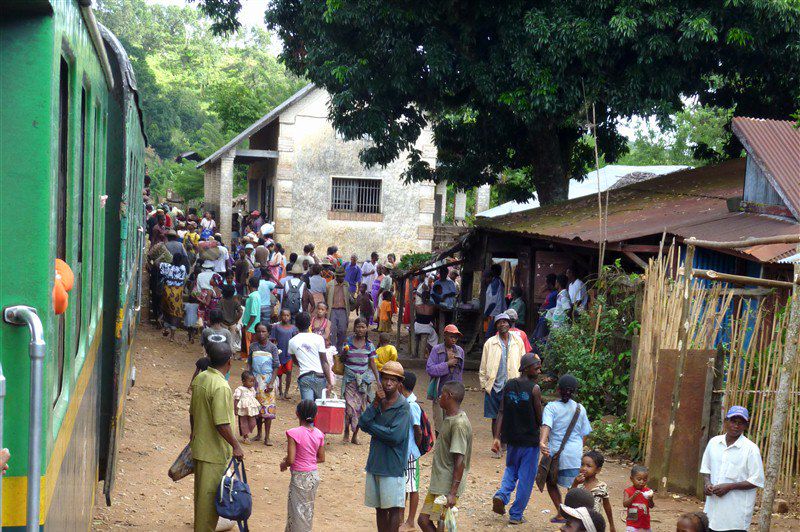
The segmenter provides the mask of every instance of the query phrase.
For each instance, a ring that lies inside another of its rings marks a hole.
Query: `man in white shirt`
[[[217,234],[215,238],[219,244],[218,249],[220,253],[218,258],[214,262],[214,272],[219,273],[225,273],[227,269],[227,262],[229,258],[229,252],[227,248],[222,244],[222,240],[221,235]]]
[[[586,309],[588,304],[588,294],[584,282],[576,276],[574,268],[569,268],[565,271],[569,283],[568,287],[568,291],[572,305],[574,311],[582,311]]]
[[[372,252],[370,261],[365,261],[361,267],[362,273],[362,278],[361,282],[367,285],[368,292],[372,289],[372,284],[377,275],[377,265],[379,257],[378,252]]]
[[[756,499],[756,488],[763,488],[765,479],[761,455],[758,446],[742,434],[749,426],[749,411],[743,406],[732,406],[727,412],[725,424],[726,433],[712,438],[705,449],[699,471],[704,476],[706,501],[704,510],[709,519],[709,527],[713,532],[736,531],[745,531],[749,529]]]
[[[309,331],[311,320],[309,313],[301,312],[295,317],[295,324],[300,332],[290,339],[288,345],[288,351],[298,368],[298,387],[302,400],[313,400],[322,398],[322,392],[325,388],[329,393],[332,389],[333,383],[328,381],[326,375],[329,375],[324,337]]]

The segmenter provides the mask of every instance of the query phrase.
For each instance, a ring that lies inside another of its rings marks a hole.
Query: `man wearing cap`
[[[442,409],[438,400],[443,384],[452,381],[462,382],[463,378],[464,356],[464,351],[457,343],[462,335],[456,325],[448,324],[444,329],[444,342],[433,346],[426,363],[426,371],[430,377],[430,384],[428,388],[427,399],[434,401],[432,410],[435,430],[438,434],[444,417]]]
[[[366,468],[365,505],[376,509],[377,531],[382,532],[396,532],[402,521],[405,504],[405,471],[407,464],[411,418],[410,408],[407,401],[400,392],[399,388],[404,378],[404,370],[399,362],[389,361],[381,368],[381,386],[384,392],[384,399],[377,398],[364,412],[359,419],[359,428],[372,436]]]
[[[330,322],[331,326],[330,331],[330,342],[340,353],[346,337],[350,312],[355,304],[353,296],[345,280],[345,267],[339,266],[335,272],[334,280],[328,282],[326,286],[326,301],[329,311]]]
[[[251,211],[251,222],[249,226],[253,233],[258,233],[261,227],[265,222],[258,210]]]
[[[190,445],[194,467],[194,531],[211,532],[216,529],[218,518],[214,500],[220,481],[232,456],[241,460],[243,456],[243,451],[233,433],[234,418],[232,392],[224,375],[231,369],[231,346],[226,342],[211,342],[206,349],[210,360],[208,369],[200,372],[194,377],[191,386],[190,424],[191,430]]]
[[[704,491],[706,498],[704,510],[709,519],[709,527],[713,532],[734,531],[747,531],[750,525],[756,499],[756,488],[763,488],[765,479],[761,454],[758,446],[743,435],[749,424],[749,412],[744,406],[732,406],[727,413],[725,423],[725,434],[711,438],[703,454],[700,471],[705,483]]]
[[[509,329],[511,333],[516,335],[522,340],[526,353],[530,353],[532,351],[532,347],[530,343],[527,335],[525,331],[517,327],[516,324],[518,320],[518,316],[517,311],[512,308],[508,308],[506,312],[510,319],[511,324]]]
[[[500,487],[493,497],[493,511],[501,515],[505,514],[505,507],[509,502],[512,491],[516,490],[515,500],[509,511],[509,524],[521,524],[525,522],[523,514],[530,498],[537,470],[539,455],[539,436],[543,407],[540,388],[536,383],[536,379],[541,370],[541,359],[531,352],[522,356],[519,368],[522,377],[509,380],[503,388],[500,409],[498,413],[492,451],[499,454],[501,447],[501,442],[507,444],[506,467]]]
[[[479,372],[479,382],[485,393],[484,400],[484,417],[492,420],[492,434],[496,434],[496,425],[503,388],[508,380],[519,377],[520,362],[525,350],[522,340],[516,335],[510,333],[510,317],[505,313],[499,313],[494,318],[494,328],[497,332],[484,342]],[[501,453],[494,453],[494,458],[500,458]]]

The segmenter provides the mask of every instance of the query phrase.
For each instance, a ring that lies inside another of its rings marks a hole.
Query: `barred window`
[[[348,178],[342,177],[332,177],[331,211],[377,214],[381,212],[381,179]]]

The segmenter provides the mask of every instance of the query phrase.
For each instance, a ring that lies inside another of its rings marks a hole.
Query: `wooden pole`
[[[676,415],[680,405],[681,386],[687,355],[691,325],[689,318],[691,306],[691,297],[693,262],[695,247],[690,243],[687,248],[684,264],[683,295],[679,326],[679,340],[678,344],[679,354],[675,369],[675,376],[672,395],[672,403],[667,437],[664,450],[665,454],[660,478],[661,490],[667,491],[668,478],[672,454]]]
[[[782,362],[779,372],[779,378],[777,392],[775,398],[775,409],[770,430],[769,445],[766,463],[766,476],[759,518],[759,532],[768,532],[770,528],[772,510],[781,458],[782,443],[790,395],[791,370],[796,362],[798,347],[798,336],[800,332],[800,291],[795,283],[791,298],[790,313]],[[800,276],[800,263],[795,262],[794,267],[794,280],[796,284]],[[800,244],[796,249],[800,253]]]
[[[781,235],[769,237],[755,238],[750,238],[740,241],[734,241],[722,242],[699,240],[691,237],[685,241],[686,244],[704,248],[721,249],[727,249],[744,248],[758,245],[762,245],[786,243],[800,243],[800,234],[794,234],[792,235]]]
[[[749,285],[773,288],[793,289],[794,283],[785,281],[781,281],[770,279],[764,279],[745,276],[721,273],[711,270],[692,270],[692,277],[707,279],[716,281],[727,282],[740,285]]]
[[[396,338],[395,345],[398,346],[400,345],[400,340],[404,313],[405,301],[406,279],[402,278],[399,283],[399,292],[398,319],[396,333]]]

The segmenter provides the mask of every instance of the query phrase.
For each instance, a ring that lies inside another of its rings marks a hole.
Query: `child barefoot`
[[[676,526],[676,532],[709,532],[709,521],[707,515],[703,512],[694,512],[692,513],[687,513],[680,516]]]
[[[391,361],[397,361],[398,355],[397,350],[394,346],[390,344],[390,336],[386,333],[379,334],[378,347],[375,352],[377,356],[376,363],[379,372],[385,363]]]
[[[240,435],[242,443],[247,443],[249,434],[256,428],[256,417],[259,412],[260,405],[256,399],[255,380],[253,373],[246,370],[241,375],[242,386],[237,387],[233,394],[234,404],[234,410],[237,415]]]
[[[269,439],[272,420],[276,417],[276,405],[274,387],[279,365],[279,352],[277,347],[269,340],[267,326],[261,323],[256,326],[256,331],[250,347],[250,355],[248,364],[255,377],[256,385],[256,398],[260,406],[259,413],[256,418],[257,426],[256,442],[261,439],[263,424],[264,428],[264,444],[268,446],[272,445]]]
[[[610,532],[616,532],[613,515],[608,492],[608,487],[606,483],[598,479],[597,476],[601,471],[604,463],[604,458],[602,454],[597,451],[592,450],[583,455],[579,474],[573,482],[572,488],[582,488],[592,493],[594,500],[593,509],[601,514],[605,511],[609,526]]]
[[[392,323],[392,291],[384,291],[381,296],[381,301],[378,310],[378,319],[379,317],[378,332],[387,333],[391,331]]]
[[[287,505],[288,511],[285,532],[308,532],[312,530],[315,496],[320,481],[317,466],[325,461],[325,451],[324,434],[312,425],[317,412],[317,408],[315,402],[311,400],[303,400],[297,405],[296,414],[299,421],[299,426],[286,431],[287,439],[287,454],[280,465],[281,472],[291,468],[291,478]]]
[[[639,465],[634,465],[631,471],[631,479],[632,485],[624,490],[623,507],[628,509],[626,520],[626,532],[650,532],[650,514],[649,509],[654,507],[653,495],[653,491],[647,487],[649,472],[647,468]]]

